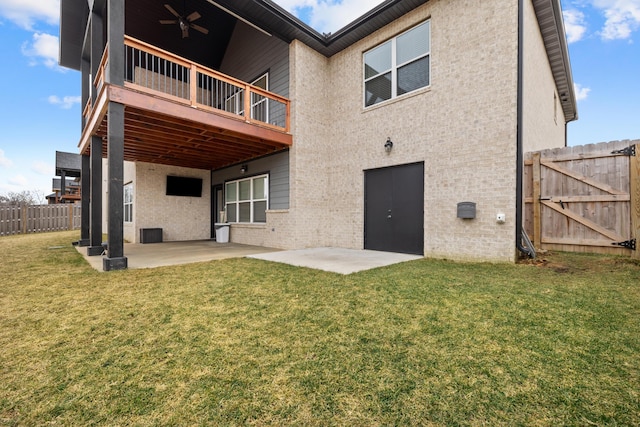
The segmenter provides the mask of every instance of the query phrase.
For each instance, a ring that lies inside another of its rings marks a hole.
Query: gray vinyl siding
[[[259,175],[269,174],[269,209],[289,209],[289,151],[287,150],[282,152],[245,163],[249,166],[246,174],[240,174],[240,169],[241,165],[236,165],[226,168],[214,171],[212,174],[212,185],[222,185],[226,182]]]
[[[275,36],[270,37],[258,31],[238,20],[219,70],[224,73],[247,82],[251,82],[261,76],[266,72],[269,72],[269,91],[285,97],[289,97],[289,45]],[[272,101],[269,104],[269,122],[281,126],[285,126],[285,109],[283,105]]]

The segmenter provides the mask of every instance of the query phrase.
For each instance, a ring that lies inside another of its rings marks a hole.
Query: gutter
[[[524,0],[518,0],[518,51],[517,55],[518,59],[517,74],[517,124],[516,147],[516,229],[516,248],[522,253],[531,258],[535,258],[535,252],[530,248],[526,248],[522,245],[523,233],[524,232],[522,224],[523,216],[523,174],[524,170],[523,153],[523,95],[524,47]]]

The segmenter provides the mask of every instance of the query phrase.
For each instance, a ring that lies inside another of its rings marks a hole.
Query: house
[[[75,203],[80,201],[81,197],[81,190],[79,181],[75,180],[65,180],[65,192],[60,191],[62,187],[61,178],[52,178],[52,193],[46,196],[48,204],[54,204]]]
[[[566,146],[566,123],[578,117],[559,0],[480,1],[462,0],[388,0],[333,34],[320,34],[269,0],[200,0],[155,2],[150,0],[61,0],[60,65],[82,71],[82,135],[79,142],[83,176],[92,191],[83,191],[83,218],[89,218],[80,239],[89,254],[102,254],[101,235],[104,226],[110,240],[104,270],[127,268],[122,240],[138,241],[146,229],[161,230],[163,240],[193,240],[215,238],[216,223],[229,222],[231,241],[286,249],[325,246],[393,251],[464,260],[514,261],[522,250],[522,152]]]
[[[52,183],[52,189],[53,193],[46,196],[48,204],[69,203],[75,203],[81,201],[81,187],[80,183],[81,171],[81,154],[56,151],[56,170],[55,175],[61,178],[53,178]]]

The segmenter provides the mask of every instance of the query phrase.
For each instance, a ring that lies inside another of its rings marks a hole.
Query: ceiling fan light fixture
[[[201,18],[201,15],[197,10],[185,16],[178,13],[172,6],[168,4],[164,4],[164,7],[173,15],[178,19],[171,20],[159,20],[160,24],[178,24],[180,28],[183,38],[189,37],[189,29],[192,28],[206,35],[209,33],[209,30],[192,22]],[[186,13],[186,0],[183,4],[183,13]]]

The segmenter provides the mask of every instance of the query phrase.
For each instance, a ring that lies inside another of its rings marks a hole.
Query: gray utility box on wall
[[[472,202],[459,202],[457,205],[457,217],[464,219],[476,219],[476,203]]]
[[[163,228],[140,228],[140,243],[161,243],[163,240]]]

